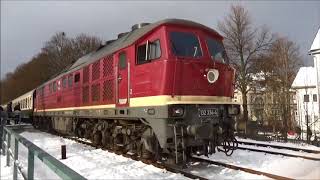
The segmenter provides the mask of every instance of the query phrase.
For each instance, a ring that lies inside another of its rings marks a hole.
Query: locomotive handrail
[[[36,157],[40,160],[56,174],[63,179],[70,179],[85,180],[85,178],[61,162],[37,146],[25,138],[20,135],[15,131],[19,130],[24,130],[33,127],[29,125],[6,125],[3,130],[3,143],[2,145],[3,149],[3,153],[7,156],[6,163],[7,166],[10,166],[10,157],[14,160],[13,180],[17,180],[17,175],[18,169],[24,179],[33,180],[34,178],[34,157]],[[28,162],[27,173],[23,171],[18,158],[18,154],[19,142],[25,146],[28,150]],[[13,135],[14,141],[14,153],[12,153],[11,144],[11,139]]]

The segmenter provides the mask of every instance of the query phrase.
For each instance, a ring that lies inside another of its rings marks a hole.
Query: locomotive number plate
[[[214,116],[218,116],[218,110],[215,108],[203,108],[205,109],[200,109],[198,110],[199,116],[200,117],[205,117]]]

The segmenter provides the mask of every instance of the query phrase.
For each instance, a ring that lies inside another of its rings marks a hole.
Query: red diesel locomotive
[[[155,158],[164,157],[175,160],[176,163],[185,162],[189,154],[209,154],[214,153],[217,146],[223,145],[225,152],[229,151],[228,146],[233,140],[234,118],[239,112],[239,107],[232,102],[235,77],[235,70],[229,65],[222,41],[223,37],[214,30],[203,25],[191,21],[176,19],[167,19],[152,24],[146,23],[134,25],[132,31],[119,34],[118,39],[109,41],[102,47],[78,60],[69,68],[53,79],[36,88],[33,118],[34,125],[40,128],[91,139],[94,144],[126,152],[136,153],[145,158]]]

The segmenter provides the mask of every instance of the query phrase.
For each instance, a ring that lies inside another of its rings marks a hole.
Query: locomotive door
[[[73,94],[75,107],[76,107],[80,106],[81,100],[81,93],[80,78],[80,72],[76,72],[74,76]]]
[[[117,89],[116,106],[120,107],[123,106],[128,106],[129,104],[129,71],[130,67],[129,66],[130,64],[127,57],[127,52],[125,51],[121,51],[117,56],[117,63],[116,67],[117,71],[116,81],[117,85]]]

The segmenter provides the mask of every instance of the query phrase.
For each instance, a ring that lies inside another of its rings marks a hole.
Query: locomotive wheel
[[[110,147],[111,140],[110,133],[106,130],[102,133],[101,142],[102,146],[105,147]]]
[[[93,143],[96,147],[97,146],[101,145],[102,136],[100,131],[96,131],[98,132],[94,133],[93,138]]]
[[[76,135],[81,138],[83,138],[85,133],[84,134],[84,130],[82,128],[78,128],[77,130],[76,128]]]
[[[152,157],[150,152],[146,150],[146,148],[143,142],[140,142],[138,147],[138,151],[136,152],[138,152],[138,156],[143,159],[150,159]]]

